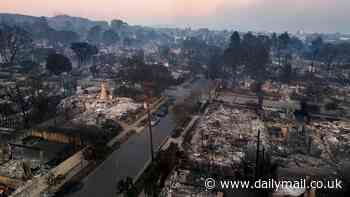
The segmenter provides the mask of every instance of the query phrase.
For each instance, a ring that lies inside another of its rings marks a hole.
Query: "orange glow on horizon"
[[[168,18],[183,17],[192,17],[205,16],[213,14],[217,11],[217,8],[225,4],[241,6],[249,2],[260,0],[73,0],[1,0],[0,8],[0,12],[18,13],[39,16],[51,16],[59,14],[65,14],[103,20],[110,20],[116,18],[132,19],[136,20],[145,17],[164,17]]]

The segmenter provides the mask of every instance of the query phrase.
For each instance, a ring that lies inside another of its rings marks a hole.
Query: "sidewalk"
[[[180,150],[184,150],[183,149],[182,145],[186,135],[187,135],[188,132],[192,130],[195,125],[201,117],[202,116],[196,115],[194,116],[193,116],[191,120],[185,128],[184,130],[179,137],[175,138],[169,138],[162,148],[162,150],[165,150],[173,143],[177,144]]]

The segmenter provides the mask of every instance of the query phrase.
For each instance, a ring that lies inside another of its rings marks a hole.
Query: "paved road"
[[[150,157],[150,152],[148,130],[146,129],[142,133],[133,135],[128,141],[121,145],[119,149],[115,151],[93,172],[83,180],[84,186],[81,190],[68,196],[81,197],[108,197],[115,196],[116,192],[116,186],[118,181],[128,176],[133,178],[141,170]],[[153,130],[153,138],[155,147],[156,149],[171,132],[175,126],[173,119],[173,114],[170,112],[166,117],[162,118],[160,122]],[[187,86],[188,88],[179,87],[176,89],[166,92],[166,94],[174,96],[178,101],[189,95],[191,89],[200,89],[206,87],[208,83],[205,79],[199,79]]]

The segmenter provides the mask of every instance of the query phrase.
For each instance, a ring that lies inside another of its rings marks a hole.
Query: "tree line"
[[[345,42],[339,43],[335,43],[325,42],[320,35],[310,41],[303,41],[296,37],[291,35],[287,32],[280,34],[273,33],[270,35],[255,35],[249,32],[241,36],[239,32],[235,31],[230,38],[229,46],[219,56],[212,56],[212,62],[210,70],[210,74],[214,77],[227,75],[227,73],[235,79],[240,68],[244,72],[240,72],[241,76],[248,76],[257,81],[260,81],[267,77],[269,69],[269,65],[278,65],[281,69],[279,78],[284,82],[288,82],[292,77],[292,60],[298,58],[306,62],[313,68],[317,65],[320,66],[325,65],[328,70],[334,70],[336,66],[342,66],[350,64],[350,43]],[[270,75],[275,73],[270,71]]]

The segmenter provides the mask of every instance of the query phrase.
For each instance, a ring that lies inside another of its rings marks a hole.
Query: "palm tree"
[[[133,178],[127,177],[124,179],[120,180],[117,184],[117,194],[121,196],[129,197],[133,197],[136,196],[136,189],[132,179]]]
[[[158,196],[156,195],[157,193],[157,178],[158,178],[155,173],[151,173],[145,178],[144,183],[144,192],[146,196],[153,197]]]

